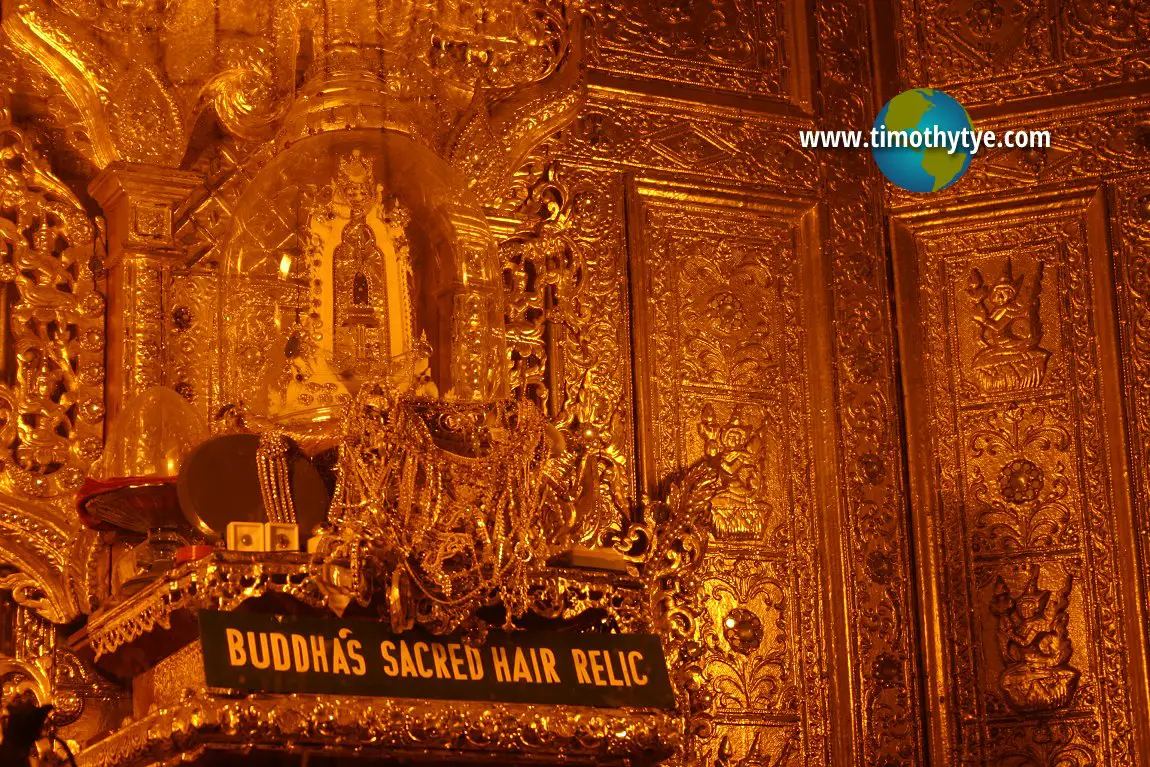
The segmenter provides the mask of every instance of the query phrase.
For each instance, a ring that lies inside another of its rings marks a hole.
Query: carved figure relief
[[[1074,647],[1067,631],[1068,615],[1068,598],[1073,582],[1072,574],[1067,574],[1064,583],[1054,591],[1039,587],[1041,567],[1036,565],[1021,592],[1015,595],[1001,576],[996,580],[994,598],[989,608],[998,620],[998,638],[1001,654],[1007,665],[1000,678],[1000,685],[1008,704],[1020,712],[1037,713],[1065,707],[1071,702],[1081,673],[1070,662]]]
[[[725,406],[716,411],[716,403],[706,402],[700,411],[698,429],[703,441],[704,455],[716,461],[725,481],[723,491],[714,503],[719,530],[734,534],[760,533],[774,522],[773,506],[765,492],[767,473],[778,468],[769,466],[770,452],[769,435],[764,434],[767,426],[760,407],[744,404],[737,404],[729,408],[729,416],[724,417]]]
[[[646,219],[650,240],[645,246],[642,282],[656,299],[640,309],[642,323],[653,331],[645,342],[652,367],[652,405],[664,437],[653,447],[660,474],[704,457],[716,460],[724,477],[724,488],[716,502],[717,527],[722,534],[761,540],[772,546],[786,546],[786,520],[773,513],[779,498],[785,497],[787,437],[782,426],[791,393],[787,357],[799,347],[786,345],[780,332],[793,333],[793,327],[784,325],[795,310],[787,291],[795,289],[793,232],[782,212],[732,224],[736,232],[721,232],[701,214],[688,220],[701,223],[693,230],[659,202],[652,202]]]
[[[980,349],[975,353],[971,366],[974,380],[983,393],[1002,393],[1037,387],[1042,384],[1051,352],[1040,345],[1043,333],[1040,314],[1040,304],[1043,264],[1039,261],[1032,275],[1021,274],[1016,277],[1009,256],[1002,275],[989,286],[980,269],[972,268],[968,292],[976,303],[977,311],[972,318],[976,326]]]

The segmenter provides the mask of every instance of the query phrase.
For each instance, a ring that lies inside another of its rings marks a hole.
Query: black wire
[[[49,735],[50,743],[59,743],[63,748],[68,760],[69,765],[72,767],[78,767],[74,757],[74,756],[65,740],[54,734]]]

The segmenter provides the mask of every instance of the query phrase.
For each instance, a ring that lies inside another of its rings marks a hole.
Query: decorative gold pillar
[[[103,170],[89,186],[89,192],[102,208],[107,221],[108,255],[106,263],[108,306],[107,381],[106,400],[109,416],[113,418],[126,400],[147,387],[164,384],[163,350],[164,346],[163,287],[168,270],[179,263],[180,250],[173,237],[173,212],[200,180],[194,173],[135,163],[115,162]]]

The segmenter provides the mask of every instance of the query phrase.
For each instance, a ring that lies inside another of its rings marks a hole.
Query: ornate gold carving
[[[44,732],[53,734],[59,743],[67,743],[74,753],[77,749],[77,741],[92,732],[91,722],[111,710],[117,691],[71,652],[59,645],[53,624],[36,613],[42,611],[39,605],[25,606],[26,596],[19,596],[27,587],[19,581],[25,576],[5,576],[0,589],[12,589],[12,596],[17,598],[16,607],[11,603],[7,593],[0,594],[0,612],[5,624],[5,639],[0,655],[0,704],[5,708],[17,700],[51,707]],[[65,757],[61,750],[55,755],[63,764]],[[48,746],[46,738],[37,746]]]
[[[164,384],[165,374],[165,319],[162,302],[167,274],[177,253],[171,221],[173,211],[195,185],[196,177],[190,173],[148,166],[114,163],[89,184],[89,192],[101,205],[108,222],[108,303],[109,307],[108,338],[108,407],[113,416],[127,399],[151,386]]]
[[[1150,543],[1150,514],[1150,488],[1146,469],[1150,446],[1150,324],[1150,229],[1150,194],[1146,194],[1146,175],[1140,175],[1118,182],[1114,188],[1115,205],[1113,223],[1115,232],[1117,291],[1122,345],[1121,363],[1124,374],[1124,393],[1130,414],[1128,424],[1131,448],[1130,470],[1135,494],[1135,507],[1139,515],[1136,529],[1140,535],[1143,563]],[[1150,573],[1144,563],[1141,569],[1141,581],[1143,585],[1143,610],[1150,606]]]
[[[920,656],[912,622],[913,604],[906,492],[901,467],[903,459],[887,280],[877,206],[872,189],[859,178],[867,161],[857,152],[831,152],[820,156],[825,188],[822,198],[822,250],[828,254],[832,312],[836,456],[841,477],[839,539],[844,562],[845,649],[852,659],[849,696],[855,724],[851,752],[858,763],[926,764],[922,711],[913,703],[920,698]],[[873,124],[874,115],[860,92],[872,92],[878,87],[868,63],[881,45],[882,21],[873,26],[864,7],[834,0],[818,0],[813,10],[820,89],[819,128],[849,130]]]
[[[590,192],[586,189],[573,190],[546,149],[522,170],[521,195],[517,211],[525,215],[525,220],[511,235],[500,243],[504,261],[504,280],[508,287],[505,296],[507,310],[508,342],[513,379],[518,386],[527,388],[533,399],[552,410],[559,405],[552,400],[551,393],[557,386],[561,359],[552,359],[553,350],[558,351],[566,332],[575,332],[588,319],[580,298],[585,269],[583,247],[574,239],[577,234],[571,221],[575,205],[575,195]]]
[[[793,244],[796,210],[763,205],[754,219],[720,218],[723,209],[693,208],[688,217],[676,214],[655,188],[639,192],[638,213],[642,217],[644,242],[636,244],[633,268],[637,327],[646,329],[647,338],[635,338],[642,366],[640,375],[647,383],[651,423],[660,439],[650,448],[649,477],[667,476],[705,455],[715,456],[729,478],[716,503],[719,534],[749,536],[774,546],[782,520],[774,518],[768,498],[784,495],[786,442],[781,424],[786,415],[783,387],[795,372],[785,364],[787,351],[779,338],[787,315],[796,316],[795,291],[801,277]],[[782,312],[771,312],[761,297],[772,294],[780,296]]]
[[[271,319],[276,337],[273,348],[266,350],[265,365],[252,365],[239,373],[264,385],[268,412],[281,417],[297,412],[344,405],[351,399],[346,384],[352,373],[363,374],[405,364],[407,370],[394,370],[397,386],[413,386],[415,358],[430,351],[417,349],[412,267],[403,224],[404,217],[394,200],[384,201],[382,185],[375,185],[373,161],[355,149],[340,157],[328,191],[322,184],[304,191],[280,248],[262,261],[271,263],[279,280],[269,283],[267,269],[253,270],[248,262],[247,273],[230,275],[229,286],[243,279],[240,301],[229,295],[228,308],[241,323],[264,323]],[[237,261],[259,259],[249,248],[238,255]],[[291,211],[280,210],[273,213],[273,221],[291,217]],[[269,319],[263,305],[271,297],[276,307]],[[254,307],[244,307],[244,298],[262,298]]]
[[[104,408],[103,397],[104,303],[88,265],[96,250],[95,232],[80,203],[48,170],[45,162],[27,144],[24,135],[9,125],[0,125],[0,207],[0,240],[3,246],[0,282],[8,286],[10,298],[3,303],[3,343],[14,359],[0,387],[0,437],[4,452],[1,481],[5,490],[35,497],[52,497],[76,491],[88,465],[100,452]]]
[[[594,517],[611,523],[637,502],[636,488],[631,370],[628,314],[626,244],[624,234],[622,177],[615,173],[564,165],[557,190],[569,195],[559,209],[558,229],[544,228],[544,238],[532,247],[567,258],[568,237],[580,264],[568,284],[576,293],[556,293],[562,303],[548,321],[549,340],[547,366],[550,410],[558,413],[558,421],[577,444],[584,444],[594,457],[599,481]],[[565,261],[551,261],[552,271]],[[549,182],[543,183],[542,191],[549,193]]]
[[[544,463],[547,453],[542,414],[525,399],[471,407],[406,398],[390,388],[365,383],[345,421],[345,441],[340,447],[340,481],[328,520],[314,547],[319,566],[333,593],[332,605],[340,610],[352,598],[365,606],[378,594],[388,591],[392,627],[398,632],[417,622],[441,634],[453,631],[481,607],[496,599],[504,605],[508,629],[528,609],[527,578],[530,568],[549,559],[551,538],[556,533],[543,516]],[[333,568],[347,567],[346,575],[338,576]]]
[[[765,419],[755,417],[756,408],[742,404],[731,406],[729,418],[719,422],[713,402],[707,403],[700,414],[699,432],[703,439],[703,449],[706,457],[718,459],[720,470],[727,478],[724,492],[716,502],[719,531],[738,534],[763,531],[774,522],[774,512],[769,501],[764,500],[768,457],[761,432]],[[761,423],[756,427],[755,419]]]
[[[1074,496],[1078,490],[1077,480],[1068,469],[1073,463],[1071,433],[1064,425],[1071,416],[1065,404],[1056,402],[1024,406],[1012,404],[1002,411],[988,413],[972,412],[963,419],[967,437],[966,459],[970,479],[966,492],[973,516],[972,549],[979,553],[1020,551],[1079,544],[1079,515],[1074,509]]]
[[[793,650],[799,639],[796,635],[790,597],[794,590],[785,565],[777,560],[715,552],[705,566],[704,601],[709,620],[704,636],[705,680],[714,693],[716,710],[719,715],[766,715],[790,719],[798,716],[801,704],[806,698]]]
[[[618,400],[610,404],[603,402],[603,385],[588,370],[574,386],[566,387],[563,377],[569,366],[587,355],[588,325],[593,322],[585,289],[587,244],[579,241],[572,219],[592,191],[584,179],[573,187],[546,147],[521,172],[522,199],[516,210],[527,218],[500,246],[504,259],[508,336],[512,380],[524,393],[554,415],[565,444],[564,458],[550,463],[551,501],[568,507],[567,536],[574,545],[596,545],[610,533],[616,533],[627,514],[629,483],[627,457],[614,440],[623,404]],[[578,357],[569,351],[578,344]]]
[[[731,109],[699,107],[675,100],[595,88],[589,89],[588,102],[564,136],[563,150],[580,159],[593,160],[595,164],[621,165],[670,171],[681,175],[698,176],[708,180],[727,179],[788,188],[814,189],[818,183],[818,160],[814,152],[801,146],[799,130],[814,127],[813,121]]]
[[[714,692],[705,676],[701,639],[706,629],[705,610],[700,587],[700,570],[706,559],[709,538],[713,532],[712,502],[719,484],[718,472],[707,463],[698,463],[669,482],[665,501],[647,504],[643,512],[647,523],[634,526],[630,532],[642,535],[643,564],[641,574],[648,602],[648,616],[651,628],[662,636],[677,696],[678,710],[685,719],[684,732],[688,738],[682,755],[689,761],[698,760],[702,747],[713,735]]]
[[[740,730],[748,733],[749,741],[744,752],[737,754],[730,734],[724,734],[719,743],[713,762],[714,767],[785,767],[798,750],[799,735],[797,731],[778,728],[732,728],[736,734]]]
[[[1073,581],[1072,575],[1067,575],[1064,586],[1052,591],[1040,588],[1038,584],[1041,570],[1037,565],[1022,591],[1016,594],[1001,576],[996,579],[994,597],[989,608],[998,619],[998,640],[1003,659],[1007,664],[1000,677],[1000,686],[1010,706],[1024,713],[1042,712],[1068,707],[1077,688],[1081,672],[1070,664],[1074,646],[1067,632],[1069,596]]]
[[[245,601],[272,595],[285,595],[315,608],[326,605],[330,596],[320,588],[326,577],[317,578],[308,558],[302,555],[260,560],[244,554],[220,553],[200,561],[189,563],[170,573],[168,580],[153,583],[127,601],[109,607],[90,619],[84,641],[97,659],[114,654],[152,632],[172,627],[172,616],[184,612],[195,613],[203,609],[234,610]],[[645,592],[639,579],[603,572],[548,568],[533,571],[528,583],[531,610],[542,617],[573,621],[589,611],[601,611],[620,631],[640,631],[650,627],[651,601],[659,595]],[[675,542],[677,533],[669,533],[664,539]],[[674,550],[674,543],[668,543],[667,550]]]
[[[1094,248],[1102,202],[1091,189],[1003,207],[965,210],[961,220],[908,218],[897,255],[917,259],[922,280],[914,286],[922,301],[922,330],[928,352],[921,357],[929,384],[921,401],[912,396],[909,407],[930,407],[938,486],[929,502],[940,520],[937,579],[946,599],[939,607],[950,671],[944,690],[958,711],[987,710],[987,719],[968,721],[949,758],[1011,764],[1001,743],[989,735],[993,722],[1044,712],[1052,723],[1088,718],[1102,735],[1088,744],[1064,740],[1064,752],[1089,754],[1085,762],[1123,764],[1132,761],[1132,699],[1126,683],[1132,627],[1121,618],[1124,603],[1117,535],[1124,508],[1108,488],[1122,470],[1103,447],[1108,385],[1098,346],[1106,315],[1092,286],[1105,285],[1105,256]],[[1012,401],[990,403],[951,385],[962,373],[942,356],[961,306],[949,301],[976,259],[995,258],[1001,265],[1008,254],[1016,266],[1044,262],[1042,317],[1045,339],[1055,339],[1048,377],[1065,363],[1067,387],[1011,391]],[[1040,754],[1037,730],[1027,737]],[[1048,316],[1050,303],[1063,308]],[[1018,739],[1015,753],[1026,753]]]
[[[243,745],[277,748],[290,741],[294,748],[344,759],[354,756],[416,757],[438,752],[464,762],[486,762],[512,753],[543,762],[560,759],[574,764],[620,765],[664,759],[680,740],[677,719],[665,713],[639,710],[621,712],[591,710],[575,707],[548,709],[525,705],[304,696],[250,696],[241,701],[194,691],[174,705],[155,709],[78,754],[76,764],[82,767],[123,767],[152,764],[158,759],[187,759],[215,749],[230,750]]]
[[[782,32],[788,22],[793,21],[792,5],[774,0],[714,0],[708,3],[696,3],[687,0],[664,5],[623,6],[605,2],[596,8],[604,31],[597,66],[605,71],[624,76],[769,95],[778,98],[799,97],[796,80],[788,77],[798,55]]]
[[[335,357],[352,360],[354,364],[363,364],[372,359],[386,360],[403,353],[413,345],[414,317],[410,303],[411,266],[402,225],[385,218],[388,236],[384,243],[392,252],[389,259],[381,249],[375,231],[366,223],[369,204],[377,194],[371,164],[354,151],[350,157],[342,158],[335,183],[336,193],[349,207],[348,218],[340,233],[340,240],[333,253],[334,270],[333,287],[336,297],[332,331],[336,327],[352,329],[351,338],[343,339],[343,348],[336,348]],[[312,270],[312,285],[319,276],[318,270]],[[399,292],[392,290],[391,282],[398,283]],[[399,332],[392,336],[397,323]]]
[[[1145,123],[1133,116],[1146,110],[1150,101],[1141,98],[1131,102],[1106,100],[1096,103],[1053,108],[1037,113],[1027,113],[1024,119],[1026,130],[1050,130],[1052,138],[1051,148],[1008,149],[1001,147],[981,152],[959,184],[955,184],[939,193],[938,198],[950,198],[980,193],[1027,192],[1035,186],[1062,183],[1087,183],[1101,176],[1118,176],[1142,165],[1145,161],[1150,130]],[[976,119],[979,128],[999,132],[1021,128],[1023,117],[1011,114],[1004,116],[991,116]],[[896,206],[912,205],[916,202],[913,195],[888,184],[887,191]],[[1030,78],[1016,76],[1009,81],[1024,83]],[[947,88],[956,97],[962,99],[959,93]]]
[[[1026,725],[992,725],[989,729],[988,739],[993,748],[992,763],[1004,767],[1058,767],[1062,765],[1073,765],[1077,767],[1097,767],[1101,764],[1090,745],[1097,735],[1091,722],[1053,722],[1041,720]]]
[[[974,355],[971,366],[977,386],[985,393],[1010,392],[1042,385],[1051,351],[1041,347],[1042,333],[1040,302],[1043,263],[1039,261],[1032,276],[1024,275],[1014,276],[1011,259],[1007,256],[1005,269],[998,280],[989,286],[978,268],[972,268],[968,292],[976,303],[979,313],[973,317],[978,326],[978,336],[981,347]]]
[[[295,136],[316,132],[316,122],[330,122],[325,131],[356,121],[365,127],[400,126],[413,133],[436,136],[440,145],[454,145],[453,154],[473,177],[495,177],[516,167],[532,142],[558,127],[580,101],[580,12],[555,2],[503,3],[475,15],[454,5],[413,2],[400,15],[372,8],[355,14],[337,0],[320,8],[279,1],[264,9],[233,7],[217,15],[192,2],[162,7],[108,7],[96,16],[47,0],[26,0],[5,16],[4,29],[11,40],[49,74],[79,115],[90,158],[99,169],[118,159],[169,166],[178,165],[202,115],[210,111],[227,131],[246,140],[268,139],[280,128]],[[404,101],[414,88],[437,92],[441,109]],[[356,84],[333,91],[317,81],[332,74]],[[523,90],[519,100],[489,99],[487,90]],[[381,92],[404,106],[379,113]],[[304,84],[297,84],[296,67],[310,58]],[[307,109],[291,111],[298,95],[309,96]],[[152,57],[138,52],[163,45],[164,56]],[[481,143],[483,135],[499,140]]]
[[[1096,0],[1071,0],[1056,10],[1038,2],[1009,3],[1004,0],[977,0],[971,3],[937,2],[898,2],[900,66],[905,81],[915,86],[930,85],[943,88],[965,104],[998,102],[1059,92],[1078,91],[1113,83],[1131,82],[1147,76],[1147,54],[1138,41],[1150,26],[1150,15],[1137,4],[1112,4]]]
[[[593,612],[621,630],[664,629],[684,720],[638,712],[547,714],[512,707],[371,705],[355,700],[224,701],[161,675],[155,709],[81,757],[91,764],[162,761],[287,740],[305,750],[419,758],[444,747],[461,759],[501,759],[512,749],[535,761],[652,762],[687,735],[680,762],[721,767],[828,763],[922,765],[928,727],[934,762],[1009,767],[1138,765],[1146,747],[1137,620],[1123,476],[1131,471],[1140,528],[1146,528],[1149,340],[1145,177],[1146,147],[1147,14],[1139,4],[1093,0],[909,0],[877,4],[759,0],[599,4],[599,47],[585,58],[582,2],[492,0],[475,14],[453,2],[380,5],[326,2],[111,4],[24,0],[5,6],[0,70],[14,72],[21,124],[43,138],[59,178],[84,180],[124,159],[91,188],[109,221],[109,259],[78,201],[5,122],[0,192],[23,200],[0,211],[36,266],[1,274],[10,365],[1,392],[10,439],[0,475],[3,582],[26,615],[67,622],[104,594],[101,549],[64,508],[74,476],[99,449],[102,409],[100,311],[81,312],[85,250],[109,271],[108,410],[142,385],[168,383],[208,415],[237,393],[227,377],[263,370],[273,300],[264,300],[236,327],[221,295],[221,245],[249,225],[235,210],[276,200],[250,183],[277,156],[319,134],[404,136],[413,165],[460,177],[447,195],[463,246],[457,254],[484,290],[458,296],[447,336],[486,350],[450,368],[476,392],[485,366],[504,372],[502,346],[482,329],[507,306],[512,377],[554,422],[539,480],[552,531],[570,544],[612,543],[637,576],[555,572],[527,577],[524,602],[533,613],[564,620]],[[873,101],[906,84],[941,86],[971,107],[980,128],[1051,128],[1054,148],[982,152],[962,182],[932,198],[931,209],[890,185],[901,295],[910,448],[902,450],[879,195],[865,153],[813,153],[798,144],[799,129],[867,127]],[[317,607],[328,599],[301,559],[282,567],[256,562],[188,566],[126,608],[91,617],[94,646],[113,655],[182,611],[278,592]],[[11,688],[35,686],[77,727],[95,717],[53,680],[90,677],[56,642],[37,617]],[[343,348],[363,358],[375,320],[390,313],[367,270],[341,274],[339,319],[362,331]],[[1112,214],[1123,356],[1113,357],[1105,223]],[[912,604],[908,519],[915,523],[922,609]],[[1123,464],[1118,385],[1130,414],[1130,466]],[[353,226],[333,237],[360,254],[376,255]],[[913,468],[914,506],[904,500],[903,452]],[[119,721],[119,704],[100,702],[100,716]],[[274,178],[277,194],[310,174]],[[885,12],[893,8],[898,41],[886,37]],[[530,176],[515,202],[496,198]],[[1098,198],[1072,190],[1103,182]]]
[[[166,312],[165,383],[191,402],[202,416],[205,423],[211,423],[220,405],[219,372],[215,356],[219,347],[219,316],[218,273],[217,269],[200,268],[188,270],[171,270],[165,292],[164,305],[171,308]]]
[[[0,303],[0,329],[6,362],[0,365],[0,465],[0,490],[5,496],[0,513],[0,563],[18,571],[5,577],[16,598],[52,622],[72,620],[84,599],[74,580],[91,538],[76,534],[77,518],[70,507],[72,494],[82,481],[88,465],[101,453],[104,416],[104,301],[90,269],[102,256],[103,242],[78,199],[49,170],[47,160],[31,148],[29,137],[11,125],[6,104],[0,104],[0,280],[6,296]]]
[[[48,594],[44,592],[43,587],[27,574],[20,572],[0,576],[0,591],[9,592],[11,598],[16,604],[25,609],[36,613],[46,620],[55,623],[63,623],[65,618],[58,606],[53,603]]]

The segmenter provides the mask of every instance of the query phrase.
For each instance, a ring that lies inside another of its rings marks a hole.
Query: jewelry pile
[[[431,400],[400,393],[387,382],[364,385],[345,413],[338,463],[338,480],[328,520],[309,545],[318,574],[338,610],[353,600],[366,607],[376,593],[386,593],[392,626],[398,632],[418,623],[436,632],[452,632],[484,605],[503,604],[507,627],[527,610],[528,570],[542,565],[552,552],[541,515],[546,481],[543,468],[551,450],[544,431],[545,417],[533,404],[522,398],[480,404]]]

